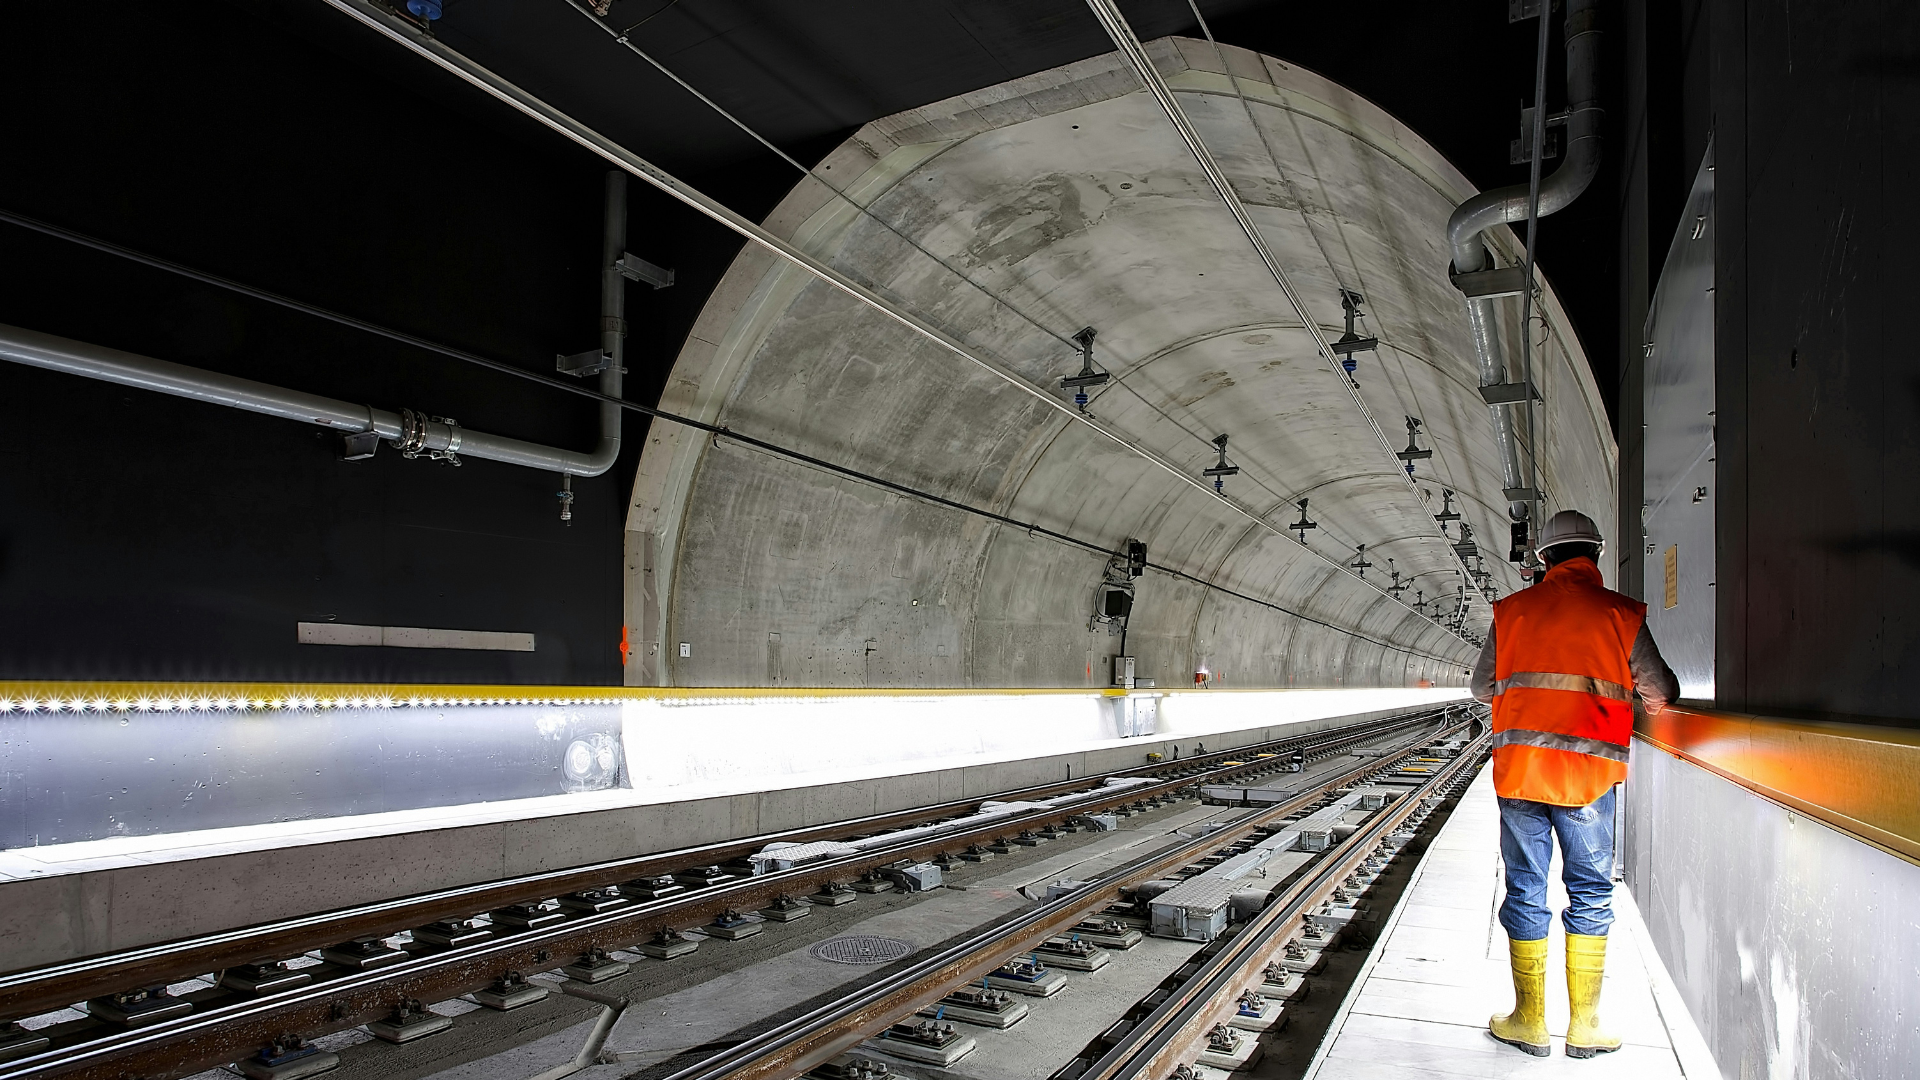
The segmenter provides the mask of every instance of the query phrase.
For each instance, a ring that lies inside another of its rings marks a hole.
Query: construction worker
[[[1570,1016],[1566,1055],[1581,1059],[1618,1049],[1621,1040],[1600,1030],[1597,1017],[1611,910],[1615,788],[1626,776],[1635,692],[1654,714],[1679,695],[1678,683],[1645,626],[1646,605],[1604,587],[1598,561],[1605,544],[1592,518],[1568,509],[1551,517],[1536,548],[1548,568],[1540,582],[1496,602],[1492,626],[1472,676],[1472,693],[1492,706],[1494,784],[1499,803],[1506,895],[1498,916],[1508,936],[1516,1002],[1513,1012],[1490,1019],[1490,1036],[1538,1057],[1551,1053],[1544,1017],[1544,990],[1551,916],[1545,898],[1554,839],[1558,835],[1569,907],[1563,912]]]

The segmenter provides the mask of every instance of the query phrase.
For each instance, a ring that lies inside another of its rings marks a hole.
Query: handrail
[[[1636,720],[1635,734],[1650,745],[1714,773],[1750,791],[1908,861],[1920,865],[1920,861],[1920,731],[1845,722],[1783,719],[1671,704],[1657,715],[1644,715]]]

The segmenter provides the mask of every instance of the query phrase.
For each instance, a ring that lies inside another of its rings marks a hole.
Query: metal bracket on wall
[[[1520,110],[1520,137],[1509,141],[1510,164],[1517,165],[1531,164],[1534,121],[1534,107],[1528,106]],[[1562,140],[1560,131],[1554,129],[1565,127],[1570,115],[1566,109],[1558,113],[1549,114],[1543,123],[1546,129],[1544,134],[1545,150],[1543,160],[1551,160],[1559,156]]]
[[[1510,502],[1538,502],[1541,498],[1539,491],[1533,488],[1523,487],[1503,488],[1503,496]]]
[[[578,377],[584,377],[598,374],[607,369],[611,359],[603,350],[597,348],[570,355],[556,354],[555,368],[558,372]]]
[[[1530,383],[1521,382],[1517,383],[1503,383],[1480,386],[1479,391],[1485,402],[1489,405],[1518,404],[1531,400],[1538,401],[1544,400],[1537,388]]]
[[[675,281],[675,270],[660,267],[629,252],[623,254],[614,267],[625,277],[631,281],[650,284],[655,290],[672,286]]]
[[[356,461],[372,459],[376,453],[381,439],[377,431],[368,431],[347,434],[342,437],[342,450],[341,461]]]
[[[1449,276],[1453,285],[1468,299],[1490,299],[1521,295],[1525,289],[1524,269],[1520,265],[1467,272],[1452,272]]]

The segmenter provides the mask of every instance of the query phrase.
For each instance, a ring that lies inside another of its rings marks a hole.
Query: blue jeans
[[[1613,920],[1611,875],[1614,861],[1614,812],[1616,789],[1612,788],[1586,807],[1566,807],[1524,800],[1498,798],[1501,817],[1500,849],[1505,866],[1506,895],[1498,917],[1511,940],[1531,941],[1547,938],[1552,916],[1547,904],[1547,884],[1554,838],[1557,834],[1563,861],[1563,879],[1570,902],[1562,917],[1567,933],[1606,936]]]

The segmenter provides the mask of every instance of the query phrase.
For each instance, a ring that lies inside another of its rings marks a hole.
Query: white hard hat
[[[1586,543],[1604,547],[1604,540],[1593,520],[1583,513],[1572,510],[1562,510],[1553,515],[1542,532],[1535,549],[1541,553],[1552,547],[1567,543]]]

